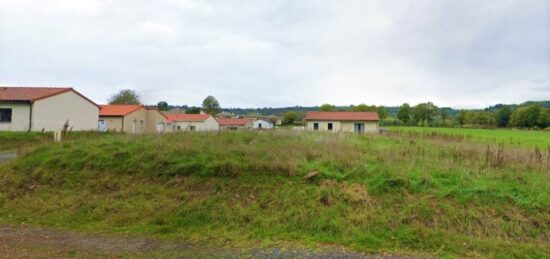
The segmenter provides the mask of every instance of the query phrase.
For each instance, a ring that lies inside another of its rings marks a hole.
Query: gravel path
[[[183,241],[171,241],[134,237],[106,235],[99,235],[83,234],[67,231],[62,231],[39,228],[0,226],[0,258],[129,258],[254,258],[359,258],[404,258],[417,258],[419,257],[383,255],[365,255],[341,249],[333,248],[323,251],[311,251],[300,249],[283,249],[279,248],[236,250],[238,249],[213,247],[206,245],[201,245]]]

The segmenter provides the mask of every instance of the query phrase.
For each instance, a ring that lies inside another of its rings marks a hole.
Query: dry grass
[[[315,134],[282,131],[278,132],[199,133],[144,136],[108,135],[93,139],[72,140],[59,144],[45,144],[31,148],[23,158],[0,168],[0,221],[18,222],[87,230],[131,233],[206,240],[223,240],[239,244],[260,240],[264,242],[293,241],[308,245],[329,243],[351,247],[363,251],[409,251],[445,255],[501,257],[505,255],[543,257],[550,254],[547,247],[550,242],[550,174],[547,151],[475,142],[454,136],[399,133],[380,135]],[[313,170],[320,173],[311,181],[303,181],[302,177]]]

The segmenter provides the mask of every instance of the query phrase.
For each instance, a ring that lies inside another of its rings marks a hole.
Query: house
[[[208,114],[165,114],[168,118],[168,124],[169,130],[173,132],[184,131],[219,131],[219,125],[218,121]]]
[[[266,115],[254,114],[251,114],[247,115],[239,115],[236,117],[241,118],[245,118],[253,120],[262,120],[270,122],[275,125],[282,125],[282,119],[275,115]]]
[[[307,130],[320,131],[348,132],[355,133],[378,132],[379,128],[379,118],[377,112],[308,112],[305,118]]]
[[[150,107],[146,107],[142,105],[101,105],[101,109],[99,115],[99,120],[98,124],[99,131],[110,131],[130,133],[160,133],[165,132],[168,119],[163,113],[156,108]]]
[[[244,130],[253,128],[253,125],[252,120],[247,119],[227,118],[219,118],[215,120],[217,120],[219,125],[220,130]]]
[[[100,108],[97,104],[92,101],[72,88],[58,87],[10,87],[0,86],[0,131],[60,131],[64,129],[69,130],[78,131],[97,130],[97,121]]]
[[[272,129],[273,127],[273,123],[268,120],[260,119],[256,120],[255,120],[251,123],[253,123],[253,128],[256,129]]]

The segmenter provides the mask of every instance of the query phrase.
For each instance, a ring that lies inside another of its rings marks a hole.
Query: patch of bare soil
[[[320,252],[299,249],[277,248],[267,249],[263,248],[242,250],[213,247],[204,244],[200,245],[182,241],[175,241],[123,236],[83,234],[74,232],[24,227],[0,226],[0,258],[404,258],[416,258],[407,256],[377,255],[368,255],[360,254],[341,249],[335,248]]]

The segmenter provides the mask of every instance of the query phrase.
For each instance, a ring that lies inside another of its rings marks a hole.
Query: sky
[[[105,103],[110,96],[123,89],[136,89],[145,104],[155,104],[161,100],[173,104],[199,105],[207,95],[214,95],[223,107],[259,107],[310,106],[328,103],[339,105],[360,104],[393,106],[406,102],[412,104],[431,101],[437,105],[458,108],[479,108],[499,103],[518,103],[530,100],[550,100],[550,0],[474,0],[392,1],[252,0],[248,1],[212,0],[0,0],[0,85],[27,86],[70,86],[99,103]]]

